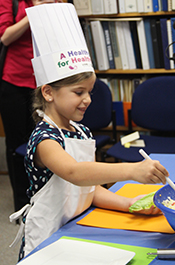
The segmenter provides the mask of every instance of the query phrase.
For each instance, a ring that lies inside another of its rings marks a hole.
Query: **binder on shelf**
[[[159,44],[157,48],[158,48],[160,60],[160,68],[165,68],[164,59],[163,51],[162,36],[161,30],[160,21],[158,18],[156,21],[156,28],[157,32],[158,44]]]
[[[171,12],[172,10],[172,0],[168,0],[168,11]]]
[[[97,65],[95,52],[92,36],[92,34],[91,30],[90,23],[87,19],[86,21],[82,21],[81,23],[82,27],[84,33],[88,48],[91,58],[94,69],[97,69]]]
[[[137,4],[136,0],[122,0],[125,1],[125,12],[128,13],[134,12],[138,12],[137,9]]]
[[[162,11],[168,11],[168,0],[161,0],[162,2]]]
[[[146,40],[144,24],[143,19],[141,20],[136,22],[137,24],[137,28],[139,43],[141,53],[141,57],[143,69],[150,69],[148,53]]]
[[[103,0],[91,0],[92,14],[104,14],[104,4]]]
[[[175,42],[175,27],[174,29],[175,25],[175,18],[173,17],[169,19],[171,20],[171,26],[172,38],[172,42]],[[175,43],[172,44],[173,48],[173,54],[175,54]]]
[[[153,10],[153,12],[155,12],[159,11],[159,1],[157,0],[152,0]]]
[[[104,13],[107,14],[117,14],[118,12],[117,0],[104,0]]]
[[[141,54],[139,44],[137,29],[136,21],[130,21],[129,24],[130,24],[130,28],[132,39],[134,50],[135,57],[136,61],[136,66],[138,69],[142,69],[143,67],[142,68]]]
[[[80,0],[82,1],[77,0],[73,0],[73,3],[76,9],[77,13],[79,16],[84,15],[91,15],[92,13],[91,4],[91,0]]]
[[[175,0],[172,0],[172,9],[174,12],[175,8]]]
[[[144,12],[153,12],[153,9],[152,0],[144,0]]]
[[[162,39],[162,43],[163,53],[164,63],[165,69],[169,70],[170,68],[170,61],[167,57],[165,52],[168,45],[168,40],[167,25],[167,20],[166,18],[162,18],[161,20],[160,18],[160,26]],[[167,54],[169,58],[169,51],[167,51]]]
[[[137,0],[137,11],[140,13],[144,12],[144,0]]]
[[[158,0],[159,6],[159,11],[162,11],[162,0]]]
[[[130,29],[129,22],[127,21],[123,21],[122,24],[124,36],[126,47],[126,51],[129,65],[129,69],[136,69],[136,63],[135,58],[134,49],[133,45],[132,40]]]
[[[126,12],[125,5],[125,1],[123,0],[118,0],[119,9],[119,13],[125,13]]]
[[[173,56],[173,45],[170,45],[171,44],[172,42],[172,37],[171,22],[169,18],[167,21],[167,29],[168,39],[168,43],[170,46],[169,47],[169,57],[172,58]],[[174,69],[174,61],[172,60],[170,60],[170,69]]]
[[[107,70],[109,69],[109,65],[107,53],[105,41],[102,25],[101,25],[100,21],[92,21],[90,22],[92,33],[92,34],[94,45],[96,56],[98,68],[100,70]]]
[[[109,63],[109,65],[110,69],[114,69],[116,68],[115,65],[114,57],[112,47],[110,34],[109,27],[109,21],[102,21],[102,23],[101,21],[104,33],[106,46],[107,52]]]
[[[115,101],[121,101],[120,90],[120,80],[115,78],[111,78],[113,79],[110,79],[109,83],[111,84],[109,85],[112,93],[112,100]]]
[[[156,24],[156,20],[155,18],[151,18],[150,20],[151,28],[151,33],[153,46],[154,58],[155,64],[155,68],[161,68],[161,64],[160,59],[158,47],[159,46],[157,32]]]
[[[144,22],[145,31],[146,39],[147,46],[148,52],[149,61],[150,65],[150,68],[153,69],[155,68],[154,56],[153,47],[151,32],[151,30],[150,19],[145,19]]]
[[[114,57],[115,65],[116,69],[122,69],[122,64],[120,52],[118,41],[115,28],[115,22],[113,21],[109,21],[109,29],[111,40],[113,53]]]
[[[118,40],[120,52],[121,55],[122,67],[123,70],[129,69],[129,65],[127,56],[126,51],[126,46],[125,41],[124,34],[122,26],[122,22],[120,21],[116,21],[115,23],[116,33]]]

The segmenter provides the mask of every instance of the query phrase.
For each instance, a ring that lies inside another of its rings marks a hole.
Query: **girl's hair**
[[[64,86],[68,86],[73,84],[73,85],[81,82],[91,77],[93,73],[94,72],[84,72],[86,73],[82,73],[68,77],[69,78],[62,79],[58,81],[47,84],[51,86],[55,90],[57,90]],[[47,102],[45,100],[42,94],[41,89],[42,86],[41,86],[34,90],[33,105],[33,118],[35,122],[36,123],[37,123],[42,120],[42,117],[39,117],[36,111],[38,109],[43,111],[44,113],[46,106]]]

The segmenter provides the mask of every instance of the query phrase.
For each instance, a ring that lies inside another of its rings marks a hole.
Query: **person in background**
[[[30,182],[30,186],[27,192],[30,199],[30,205],[26,205],[20,212],[11,215],[10,219],[12,220],[22,214],[24,231],[19,258],[20,260],[67,222],[84,211],[92,205],[103,208],[119,211],[128,212],[131,205],[141,197],[132,198],[132,199],[120,196],[104,188],[103,184],[129,180],[134,180],[143,183],[166,183],[167,170],[157,161],[147,160],[136,163],[109,163],[95,162],[95,141],[89,129],[80,123],[86,110],[91,102],[91,96],[96,79],[93,67],[74,7],[70,4],[51,5],[47,13],[39,6],[26,11],[31,25],[34,49],[40,49],[43,43],[49,43],[42,54],[42,48],[39,57],[34,57],[32,61],[37,82],[33,106],[34,110],[33,117],[37,124],[29,139],[25,159],[25,166]],[[138,211],[143,214],[158,214],[160,210],[154,206],[149,209]],[[43,33],[38,39],[38,33],[43,29]],[[52,32],[47,29],[57,29]],[[59,24],[56,20],[61,17]],[[35,22],[39,16],[40,20]],[[45,15],[44,20],[42,11]]]
[[[2,117],[6,140],[6,153],[8,170],[14,197],[14,206],[15,210],[19,209],[29,201],[26,195],[26,190],[29,184],[27,176],[24,167],[23,156],[15,157],[14,152],[16,148],[27,141],[34,127],[34,124],[31,113],[31,99],[36,85],[31,62],[33,55],[31,33],[28,19],[26,15],[25,8],[46,3],[53,3],[53,0],[44,1],[34,0],[18,0],[18,9],[14,24],[12,4],[14,0],[0,0],[0,32],[1,40],[8,48],[0,86],[0,113]]]

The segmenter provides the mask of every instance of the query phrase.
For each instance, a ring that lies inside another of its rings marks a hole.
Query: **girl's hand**
[[[159,161],[153,160],[149,160],[147,159],[141,162],[138,162],[134,164],[134,167],[136,167],[133,172],[133,180],[137,181],[144,184],[150,184],[161,183],[166,184],[166,176],[169,176],[169,174],[165,167],[161,165]]]
[[[133,211],[133,213],[135,213],[147,215],[155,215],[160,214],[162,213],[160,209],[155,206],[152,205],[149,209],[143,209],[139,211]],[[136,197],[131,199],[130,204],[130,206],[140,199],[144,197],[146,195],[140,195]]]

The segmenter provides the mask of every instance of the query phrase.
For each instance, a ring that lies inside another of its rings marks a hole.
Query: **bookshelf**
[[[154,17],[159,19],[164,18],[170,19],[171,17],[175,17],[175,11],[168,12],[162,11],[158,11],[160,12],[134,13],[128,13],[108,14],[109,15],[104,14],[98,15],[89,15],[79,16],[81,22],[82,20],[86,21],[114,21],[139,21],[139,19],[152,18]],[[95,71],[98,76],[103,75],[118,74],[123,75],[127,74],[131,75],[135,74],[138,75],[151,74],[149,75],[162,74],[173,74],[175,73],[175,69],[165,70],[167,69],[161,68],[155,68],[153,69],[129,69],[125,70],[121,69],[115,69],[101,70],[95,69]]]
[[[89,23],[92,21],[101,21],[99,22],[106,21],[138,21],[148,19],[146,18],[151,19],[155,18],[159,20],[162,19],[170,19],[175,16],[175,11],[169,11],[171,12],[165,11],[158,11],[160,12],[134,13],[126,13],[110,14],[88,15],[79,16],[81,22],[84,21]],[[115,77],[120,78],[125,78],[130,79],[137,77],[141,77],[145,76],[148,78],[150,78],[154,76],[162,75],[171,75],[175,74],[175,68],[173,69],[158,68],[156,67],[157,68],[143,69],[139,68],[133,69],[114,69],[100,70],[96,68],[95,67],[95,72],[98,78],[111,78]],[[129,129],[124,125],[117,125],[117,130],[120,133],[124,132],[124,133]],[[142,128],[138,127],[134,127],[133,130],[146,131]],[[108,128],[104,128],[104,130],[109,131],[110,131],[110,127]]]
[[[125,13],[111,14],[107,14],[91,15],[79,15],[79,18],[93,19],[106,18],[110,19],[111,18],[127,18],[146,17],[159,16],[164,17],[168,17],[175,16],[175,11],[160,11],[156,12],[152,12],[132,13]]]
[[[161,68],[159,69],[146,69],[148,70],[140,69],[136,69],[132,70],[128,69],[129,70],[117,69],[111,69],[103,71],[97,70],[95,70],[96,74],[100,75],[101,74],[119,74],[124,75],[128,74],[131,75],[136,74],[140,75],[147,74],[173,74],[175,73],[175,69],[168,70]]]

